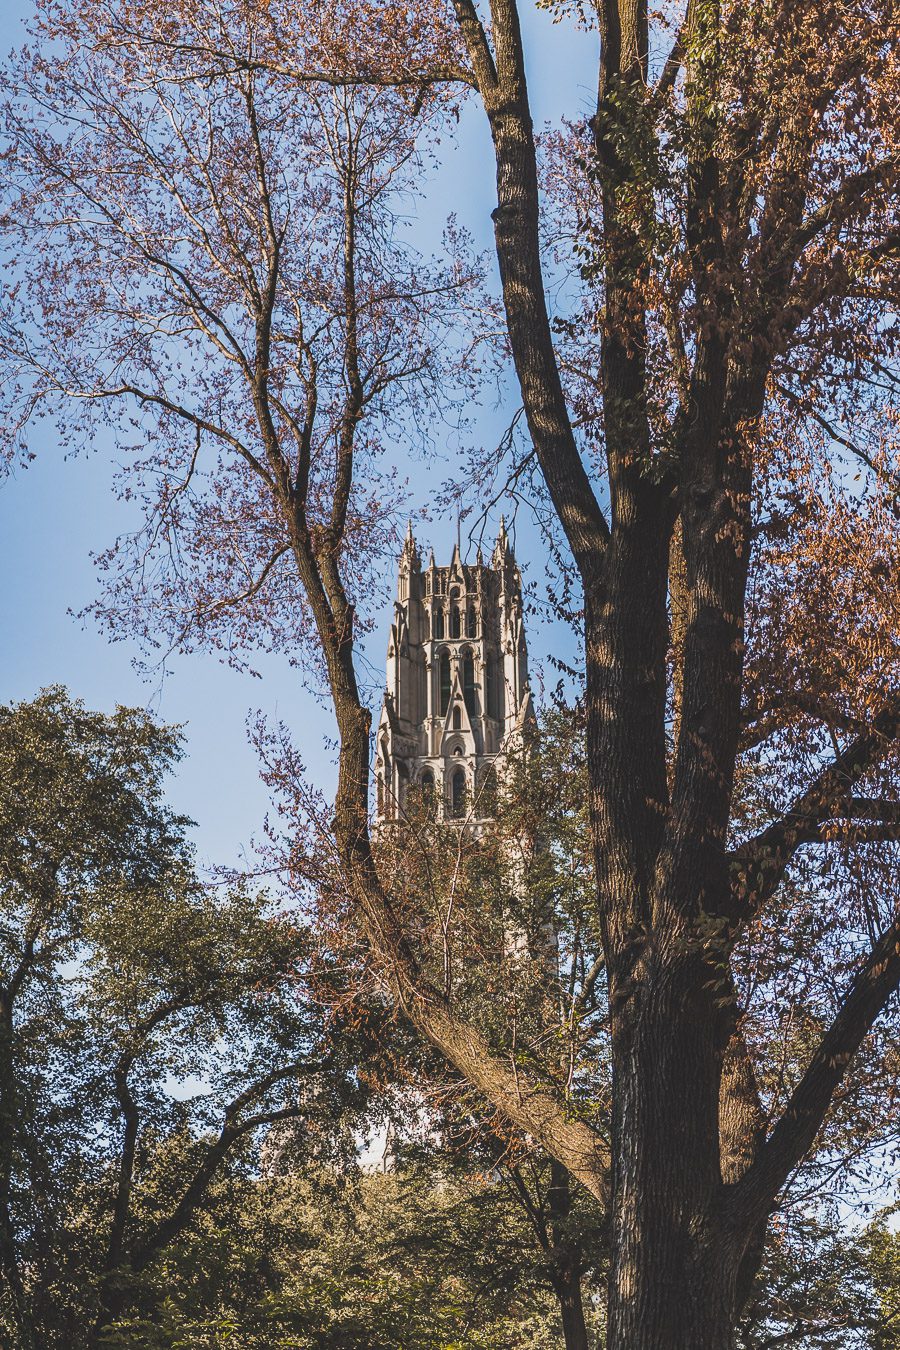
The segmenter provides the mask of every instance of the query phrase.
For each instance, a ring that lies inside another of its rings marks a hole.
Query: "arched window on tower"
[[[451,639],[458,639],[461,635],[461,627],[460,610],[458,605],[454,604],[450,612],[450,635]]]
[[[474,717],[477,713],[477,701],[475,685],[475,673],[474,658],[472,652],[467,650],[464,654],[462,677],[464,701],[470,717]]]
[[[421,775],[420,786],[422,805],[426,814],[433,817],[435,802],[435,783],[434,776],[431,770],[426,769]]]
[[[454,771],[451,782],[451,814],[455,817],[461,817],[465,811],[466,785],[465,771],[461,768]]]
[[[492,656],[488,658],[486,674],[487,693],[487,715],[497,721],[503,721],[503,711],[502,688],[496,658]]]
[[[452,729],[456,731],[461,730],[461,713],[458,705],[454,707],[452,717]]]
[[[469,638],[477,638],[477,615],[474,606],[469,606],[467,611],[466,630],[466,636]]]
[[[446,715],[449,704],[451,688],[451,668],[449,652],[445,651],[441,653],[439,664],[439,678],[440,682],[439,689],[440,694],[439,713],[442,717]]]
[[[442,608],[435,608],[432,617],[432,637],[435,639],[443,639],[445,634],[444,631],[444,614]]]

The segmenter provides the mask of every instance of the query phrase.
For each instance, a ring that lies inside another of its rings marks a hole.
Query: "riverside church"
[[[449,566],[437,567],[433,554],[424,570],[410,526],[399,559],[398,585],[387,655],[387,679],[376,744],[376,823],[382,825],[402,815],[409,786],[416,785],[423,798],[433,800],[439,818],[485,819],[491,815],[488,781],[498,756],[516,741],[534,717],[528,680],[520,572],[503,521],[489,564],[485,564],[479,548],[475,565],[463,565],[457,543]]]

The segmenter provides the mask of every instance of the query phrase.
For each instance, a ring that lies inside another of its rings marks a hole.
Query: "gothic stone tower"
[[[423,571],[412,531],[408,530],[399,562],[398,590],[388,648],[386,689],[377,735],[375,766],[377,790],[376,818],[379,825],[396,818],[403,811],[408,785],[416,782],[424,794],[432,794],[443,817],[489,817],[490,792],[485,790],[485,777],[498,754],[518,736],[534,715],[528,685],[526,644],[523,624],[521,579],[503,521],[489,566],[483,563],[480,551],[474,567],[462,564],[458,544],[448,567],[436,567],[433,556]]]

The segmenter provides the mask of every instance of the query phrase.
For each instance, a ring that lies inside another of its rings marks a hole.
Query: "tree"
[[[0,708],[0,1000],[2,1133],[0,1331],[16,1347],[96,1345],[128,1306],[134,1281],[194,1222],[211,1182],[224,1170],[251,1166],[250,1147],[278,1121],[303,1124],[300,1159],[336,1148],[342,1126],[366,1095],[350,1081],[343,1051],[306,1003],[300,982],[310,958],[304,930],[270,916],[264,897],[203,887],[192,870],[185,821],[165,808],[160,784],[179,751],[179,735],[135,710],[96,715],[52,688],[32,702]],[[350,1055],[360,1060],[358,1039]]]
[[[257,1347],[285,1344],[296,1350],[448,1350],[535,1350],[560,1334],[552,1297],[533,1262],[533,1245],[515,1203],[493,1194],[490,1181],[444,1177],[431,1167],[398,1172],[339,1172],[323,1168],[218,1181],[198,1223],[146,1270],[133,1309],[109,1337],[110,1348]],[[487,1227],[498,1218],[505,1220],[499,1233]]]
[[[897,1210],[895,1206],[884,1215],[880,1215],[864,1234],[864,1241],[867,1252],[866,1266],[877,1297],[877,1308],[872,1319],[876,1326],[876,1333],[872,1341],[877,1350],[887,1350],[892,1345],[896,1344],[900,1319],[900,1272],[898,1268],[898,1239],[896,1231],[890,1228],[887,1221]]]
[[[898,1315],[896,1265],[897,1239],[890,1222],[896,1206],[889,1207],[863,1226],[850,1226],[829,1197],[824,1195],[815,1202],[795,1205],[776,1217],[770,1228],[767,1245],[753,1291],[745,1306],[738,1330],[738,1344],[746,1350],[767,1350],[775,1346],[795,1346],[802,1350],[857,1350],[873,1350],[896,1345]]]
[[[558,704],[528,734],[527,754],[506,755],[490,779],[478,785],[468,808],[483,816],[483,795],[491,792],[491,820],[470,831],[439,817],[429,790],[410,783],[397,819],[377,839],[376,856],[381,872],[395,878],[391,893],[416,935],[418,954],[432,981],[452,988],[455,1002],[491,1046],[527,1072],[547,1072],[569,1109],[603,1120],[609,1085],[608,1054],[604,1052],[605,988],[591,912],[593,874],[587,842],[582,708]],[[574,1186],[566,1168],[494,1113],[432,1049],[393,1033],[381,1102],[388,1118],[387,1153],[402,1186],[440,1194],[447,1185],[470,1199],[481,1217],[471,1228],[462,1221],[453,1240],[460,1264],[486,1291],[498,1286],[511,1293],[543,1284],[554,1294],[566,1350],[586,1350],[591,1341],[582,1288],[583,1277],[606,1266],[605,1219],[593,1196]],[[330,855],[310,846],[309,825],[319,817],[284,728],[260,735],[259,748],[282,822],[268,863],[286,876],[286,890],[314,909],[316,930],[363,1008],[373,995],[369,958],[348,918],[342,878]],[[424,1225],[419,1244],[446,1270],[449,1240]],[[317,839],[329,828],[320,818]]]
[[[900,923],[894,898],[897,833],[896,484],[896,17],[892,6],[691,3],[682,19],[618,0],[574,12],[601,35],[596,115],[548,146],[543,217],[520,16],[515,0],[491,0],[489,24],[470,0],[447,7],[336,1],[311,13],[249,2],[232,6],[46,6],[45,37],[13,66],[10,225],[29,261],[3,320],[14,435],[38,408],[131,403],[160,490],[149,544],[162,570],[123,572],[126,619],[149,596],[152,631],[178,641],[310,641],[334,707],[341,752],[335,804],[317,844],[338,858],[342,889],[397,1005],[467,1081],[610,1208],[609,1346],[728,1350],[759,1260],[770,1211],[850,1082],[851,1064],[900,981]],[[473,276],[462,264],[427,277],[411,266],[391,224],[418,150],[465,89],[480,101],[492,132],[498,200],[493,216],[507,342],[518,377],[539,490],[551,504],[582,599],[595,911],[605,962],[613,1087],[609,1134],[571,1107],[549,1067],[523,1064],[470,1013],[468,989],[433,981],[430,949],[418,945],[419,910],[373,853],[368,832],[369,722],[354,667],[354,635],[377,565],[383,514],[373,454],[390,424],[442,384],[436,349],[422,337],[459,315]],[[753,1010],[778,991],[777,969],[763,988],[745,979],[747,946],[797,903],[836,937],[829,979],[799,946],[788,958],[822,993],[794,1081],[779,1079],[752,1034]],[[548,316],[541,226],[556,240],[573,296],[570,313]],[[206,484],[197,465],[212,446]]]

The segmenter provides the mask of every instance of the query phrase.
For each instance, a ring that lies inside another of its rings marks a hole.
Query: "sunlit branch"
[[[595,959],[585,976],[577,993],[572,1002],[572,1013],[573,1019],[577,1019],[586,1009],[590,1001],[599,978],[605,969],[606,963],[604,954],[600,953]]]
[[[262,462],[236,437],[221,426],[212,422],[182,405],[164,396],[130,384],[123,384],[110,389],[95,392],[84,396],[92,398],[107,398],[131,395],[140,403],[156,405],[177,416],[187,423],[232,446],[270,488],[274,488],[274,480]]]
[[[262,73],[279,76],[301,85],[321,85],[336,88],[372,87],[377,88],[420,88],[444,84],[462,84],[475,89],[475,75],[464,66],[446,62],[439,62],[392,72],[378,66],[367,67],[364,63],[344,68],[318,66],[310,68],[259,56],[251,50],[241,53],[207,44],[167,41],[156,33],[150,40],[141,32],[123,27],[118,30],[119,37],[104,39],[104,50],[114,50],[118,45],[127,49],[138,44],[149,49],[158,48],[170,56],[208,59],[210,68],[195,67],[188,76],[181,77],[180,82],[200,82],[235,73]],[[172,83],[180,81],[173,75]]]

